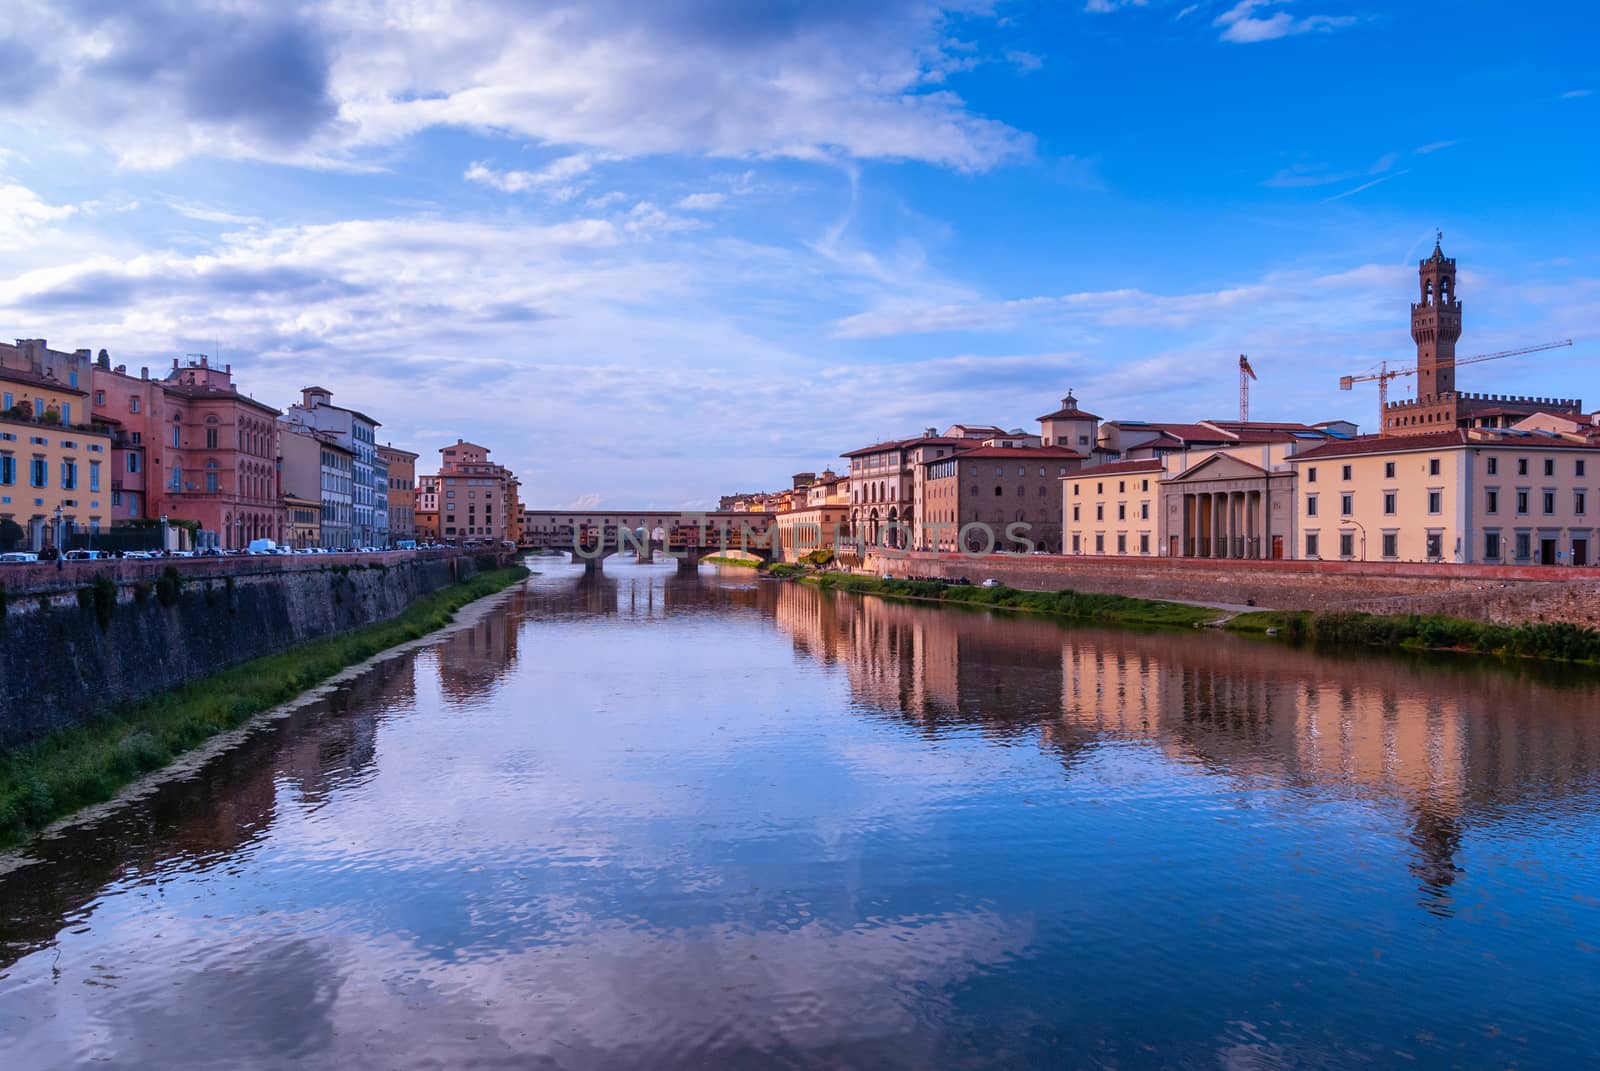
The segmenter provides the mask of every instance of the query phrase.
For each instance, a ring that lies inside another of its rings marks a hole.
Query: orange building
[[[490,448],[459,439],[455,444],[440,449],[441,461],[436,490],[439,537],[443,542],[460,544],[496,541],[518,542],[521,532],[521,510],[518,481],[510,469],[489,460]]]

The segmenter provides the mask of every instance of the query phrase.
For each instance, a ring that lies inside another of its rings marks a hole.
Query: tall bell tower
[[[1443,255],[1441,232],[1431,256],[1419,263],[1420,302],[1411,304],[1411,333],[1417,347],[1417,396],[1419,400],[1451,394],[1455,391],[1455,348],[1462,329],[1462,308],[1456,297],[1456,261]]]

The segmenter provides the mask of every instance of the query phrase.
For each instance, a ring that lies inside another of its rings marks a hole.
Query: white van
[[[0,554],[0,564],[13,564],[34,563],[38,562],[38,554],[29,552],[5,552]]]
[[[250,541],[247,552],[252,555],[269,555],[278,553],[277,545],[273,539],[258,539]]]
[[[92,561],[105,559],[109,556],[104,551],[77,549],[67,551],[64,558],[69,561]]]

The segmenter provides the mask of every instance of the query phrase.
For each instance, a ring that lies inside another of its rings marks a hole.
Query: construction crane
[[[1241,423],[1247,423],[1249,419],[1249,387],[1250,381],[1258,379],[1245,354],[1240,354],[1239,359],[1240,383],[1240,414],[1239,419]]]
[[[1379,399],[1379,414],[1378,428],[1380,432],[1384,429],[1388,402],[1388,386],[1390,381],[1398,377],[1416,375],[1418,368],[1403,368],[1389,369],[1386,361],[1381,363],[1377,372],[1357,375],[1347,375],[1340,378],[1340,390],[1351,391],[1356,383],[1374,381],[1378,383]],[[1573,345],[1570,338],[1531,346],[1439,362],[1434,366],[1438,368],[1456,367],[1533,353]]]

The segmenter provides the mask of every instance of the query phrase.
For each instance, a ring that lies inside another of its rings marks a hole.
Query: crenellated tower
[[[1421,301],[1411,305],[1411,333],[1417,347],[1417,396],[1419,400],[1439,397],[1455,393],[1455,374],[1456,344],[1462,332],[1462,309],[1456,295],[1456,261],[1441,253],[1442,234],[1431,255],[1419,263],[1419,284]]]

